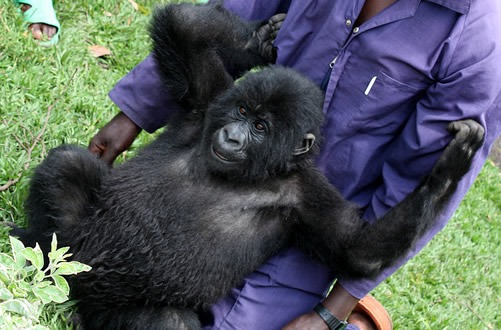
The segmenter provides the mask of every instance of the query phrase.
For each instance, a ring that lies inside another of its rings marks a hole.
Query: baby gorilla
[[[113,328],[195,329],[201,327],[196,312],[206,309],[270,257],[289,245],[295,244],[329,266],[356,276],[373,276],[408,251],[418,237],[423,234],[446,203],[470,165],[475,152],[481,144],[483,133],[481,126],[472,121],[454,122],[449,129],[456,134],[430,174],[410,196],[371,226],[359,218],[359,210],[343,199],[315,168],[312,160],[317,144],[311,145],[312,136],[318,136],[322,118],[322,94],[313,83],[289,69],[274,67],[249,75],[215,100],[207,111],[202,135],[189,145],[175,143],[175,135],[182,134],[182,125],[169,129],[131,160],[112,170],[82,147],[64,146],[54,149],[35,171],[27,204],[30,227],[25,231],[18,229],[13,232],[29,244],[38,241],[47,247],[50,234],[56,231],[62,244],[71,246],[75,259],[92,266],[92,271],[71,277],[72,295],[79,300],[79,311],[86,329]]]
[[[132,159],[112,170],[82,147],[64,146],[54,149],[35,171],[27,203],[29,226],[26,230],[16,229],[12,233],[31,245],[38,241],[46,252],[52,233],[57,233],[61,244],[71,247],[75,259],[92,266],[92,271],[70,277],[72,295],[79,300],[79,309],[85,329],[138,329],[196,329],[201,326],[196,313],[205,310],[269,258],[286,247],[295,245],[338,272],[353,276],[374,276],[408,252],[430,226],[449,200],[462,176],[468,171],[475,153],[482,144],[483,128],[472,120],[451,123],[449,129],[455,135],[430,174],[414,192],[372,225],[361,219],[357,207],[344,200],[315,167],[313,160],[319,146],[323,96],[315,84],[290,69],[274,67],[246,75],[234,85],[232,80],[255,64],[273,62],[261,54],[263,40],[272,39],[274,22],[267,23],[271,27],[256,40],[255,26],[238,20],[218,6],[182,6],[168,6],[157,14],[152,29],[155,55],[163,78],[184,109],[164,133]],[[219,38],[211,38],[223,30]]]

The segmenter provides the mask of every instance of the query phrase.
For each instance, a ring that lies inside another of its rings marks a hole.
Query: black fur
[[[14,233],[26,241],[47,240],[52,231],[58,232],[61,244],[71,246],[75,259],[92,266],[92,271],[71,277],[72,294],[80,300],[79,308],[85,328],[170,329],[197,329],[200,325],[196,313],[207,308],[270,257],[293,243],[339,272],[354,276],[374,276],[407,252],[432,223],[456,188],[458,182],[470,167],[472,159],[482,142],[483,128],[471,120],[452,123],[450,129],[455,135],[430,174],[414,192],[372,226],[359,217],[359,210],[344,199],[315,168],[312,160],[318,146],[303,154],[293,155],[308,133],[318,136],[322,120],[322,93],[312,82],[289,69],[274,67],[251,74],[226,90],[206,93],[192,87],[185,104],[193,104],[200,95],[220,95],[210,99],[207,113],[194,122],[191,117],[182,118],[137,156],[108,173],[104,164],[95,159],[84,149],[68,146],[55,148],[35,171],[27,205],[30,225],[27,230],[16,229]],[[202,130],[201,134],[190,134],[189,141],[177,138],[187,127]],[[183,73],[175,77],[185,83],[194,78],[189,74]],[[195,80],[204,82],[207,73],[199,72]],[[162,73],[166,78],[172,71],[163,67]],[[160,48],[171,47],[171,43],[162,43]]]
[[[161,71],[168,71],[169,75],[162,77],[171,92],[179,101],[182,106],[191,110],[206,109],[209,101],[233,84],[233,80],[255,66],[265,65],[275,60],[271,58],[262,58],[257,43],[252,42],[256,37],[253,33],[259,26],[266,23],[256,22],[244,22],[235,15],[224,9],[221,4],[201,5],[181,4],[167,6],[155,12],[151,29],[152,39],[156,45],[153,52]]]

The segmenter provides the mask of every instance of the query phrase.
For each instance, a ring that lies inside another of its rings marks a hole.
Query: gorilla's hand
[[[444,151],[434,167],[431,176],[442,179],[447,178],[451,182],[457,183],[471,167],[473,158],[483,143],[485,132],[484,128],[477,121],[470,119],[451,122],[448,126],[448,130],[455,135]],[[445,190],[448,185],[444,185]]]
[[[286,16],[285,12],[273,16],[264,24],[259,27],[253,34],[251,38],[247,44],[246,48],[257,48],[260,54],[267,62],[271,63],[275,63],[277,54],[276,49],[273,44],[278,33]]]
[[[120,112],[97,133],[92,139],[88,147],[89,151],[95,154],[110,165],[113,163],[117,156],[131,146],[132,143],[141,131],[141,128],[138,126],[128,117],[124,113]]]

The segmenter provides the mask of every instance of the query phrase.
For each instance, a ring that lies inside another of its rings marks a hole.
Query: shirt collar
[[[425,0],[431,2],[432,2],[445,7],[449,9],[453,10],[461,14],[465,14],[469,11],[471,3],[472,0]]]

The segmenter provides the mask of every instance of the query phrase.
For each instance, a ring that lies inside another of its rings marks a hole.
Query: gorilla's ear
[[[293,155],[300,155],[305,153],[309,151],[312,147],[315,141],[315,135],[311,133],[306,133],[304,136],[304,138],[300,146],[296,148],[293,152]]]

